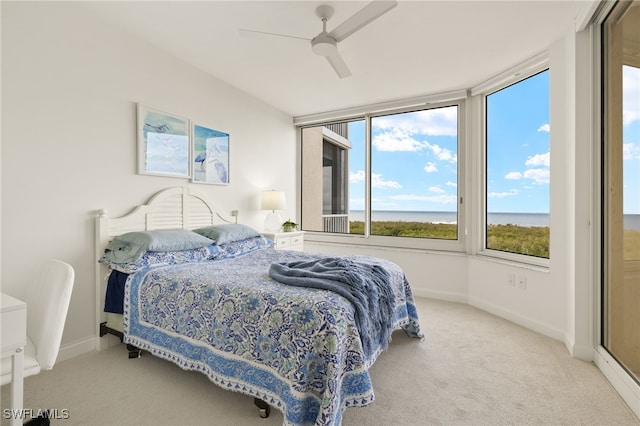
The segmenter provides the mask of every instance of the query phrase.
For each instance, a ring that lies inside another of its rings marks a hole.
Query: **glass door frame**
[[[609,2],[601,1],[598,9],[594,11],[590,28],[593,66],[591,71],[592,75],[593,148],[594,192],[593,215],[595,219],[592,227],[593,249],[594,305],[594,340],[595,344],[594,357],[594,362],[608,380],[637,416],[640,417],[640,384],[618,361],[609,351],[604,344],[606,322],[604,316],[604,305],[607,301],[606,287],[605,246],[607,236],[606,231],[606,213],[605,209],[607,197],[607,181],[603,178],[607,170],[605,150],[605,139],[607,135],[607,125],[604,104],[606,93],[605,79],[607,75],[606,70],[606,60],[604,52],[604,31],[605,21],[617,5],[624,2]]]

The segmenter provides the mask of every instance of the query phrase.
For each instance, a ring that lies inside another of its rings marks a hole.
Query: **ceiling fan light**
[[[312,50],[315,54],[319,55],[324,57],[333,55],[337,50],[337,44],[336,40],[329,36],[325,33],[323,33],[311,40]]]

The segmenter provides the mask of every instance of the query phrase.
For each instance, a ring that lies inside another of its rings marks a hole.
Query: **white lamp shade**
[[[268,191],[263,191],[262,195],[261,204],[261,210],[271,210],[273,211],[286,209],[285,193],[282,191],[270,190]]]

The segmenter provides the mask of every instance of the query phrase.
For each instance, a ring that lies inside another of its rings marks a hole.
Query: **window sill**
[[[467,253],[464,249],[463,242],[455,241],[426,239],[395,237],[381,237],[372,236],[368,238],[359,235],[347,234],[328,234],[319,232],[305,231],[305,242],[322,245],[344,245],[352,247],[374,248],[379,250],[402,251],[438,254],[443,255],[462,255],[486,261],[544,272],[548,272],[550,268],[550,260],[536,257],[490,250],[482,250],[475,255]]]
[[[478,252],[477,257],[487,261],[520,267],[543,272],[548,272],[550,268],[550,259],[536,257],[513,253],[504,252],[492,250],[483,250]]]
[[[330,234],[319,232],[306,231],[305,236],[305,241],[310,243],[335,244],[366,247],[382,249],[389,249],[419,251],[423,252],[425,251],[443,253],[457,253],[464,254],[464,246],[462,242],[458,240],[443,240],[401,237],[394,237],[372,236],[365,238],[364,236],[351,234]]]

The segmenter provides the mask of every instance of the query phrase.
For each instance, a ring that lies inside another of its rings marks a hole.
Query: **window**
[[[371,240],[390,237],[398,237],[405,240],[425,239],[454,241],[457,249],[461,249],[459,242],[459,167],[458,163],[459,129],[462,103],[447,103],[429,108],[396,110],[392,113],[365,115],[363,119],[302,127],[301,132],[302,179],[302,230],[363,236]],[[425,247],[417,243],[391,243],[387,238],[384,244],[413,247]]]
[[[458,172],[457,163],[458,129],[458,106],[445,107],[378,116],[371,118],[371,235],[458,240],[457,200]]]
[[[485,249],[544,258],[549,258],[550,141],[549,108],[549,71],[545,70],[485,96],[485,135],[486,139],[485,200]]]
[[[353,189],[350,185],[350,170],[358,170],[364,163],[364,120],[341,122],[305,128],[302,129],[302,215],[301,226],[303,230],[336,233],[363,233],[363,227],[353,227],[351,222],[359,220],[359,211],[353,211],[364,204],[364,188]]]

